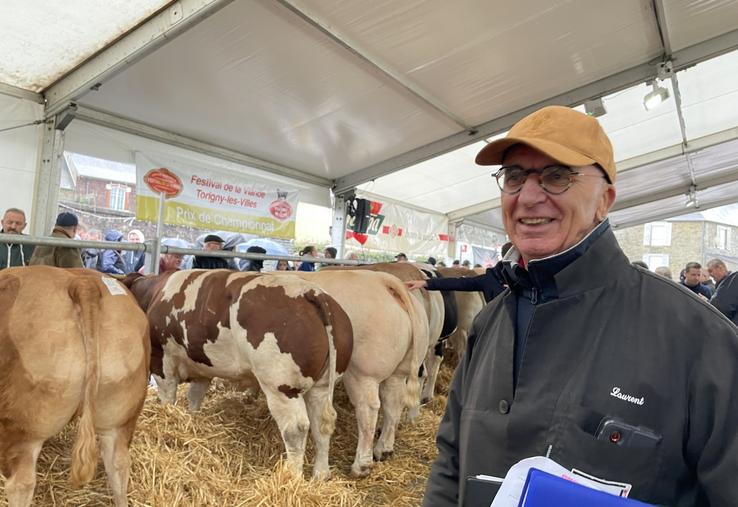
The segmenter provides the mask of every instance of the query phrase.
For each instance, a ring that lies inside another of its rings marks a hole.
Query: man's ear
[[[601,194],[596,211],[595,218],[598,223],[603,221],[607,216],[616,199],[616,190],[614,185],[605,182],[605,184]]]

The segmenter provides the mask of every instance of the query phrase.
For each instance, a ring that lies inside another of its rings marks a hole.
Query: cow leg
[[[368,476],[373,465],[372,452],[372,446],[380,404],[378,382],[374,379],[368,377],[357,379],[347,372],[343,380],[345,388],[355,410],[358,427],[358,439],[356,455],[351,468],[352,475],[356,477]]]
[[[268,386],[262,385],[262,389],[265,394],[270,412],[277,423],[285,445],[287,457],[286,461],[288,468],[292,470],[297,477],[302,477],[303,473],[304,456],[307,436],[310,424],[304,399],[301,394],[294,395],[286,394]]]
[[[327,428],[324,419],[324,412],[330,396],[330,389],[324,377],[321,381],[324,385],[315,384],[312,388],[307,391],[304,396],[307,412],[310,423],[310,432],[315,445],[315,455],[312,478],[315,479],[326,479],[330,478],[329,460],[329,453],[330,441],[335,423],[335,412],[333,412],[334,418],[333,417],[334,424]]]
[[[127,507],[127,489],[130,470],[130,460],[129,447],[136,421],[135,417],[122,427],[99,431],[102,458],[104,463],[108,484],[112,492],[115,507]]]
[[[157,393],[162,404],[175,404],[176,402],[177,390],[179,382],[178,378],[171,374],[163,378],[155,374],[153,376],[158,388]]]
[[[381,434],[374,448],[374,458],[378,461],[383,461],[393,454],[396,431],[404,408],[405,380],[404,376],[393,375],[380,384],[380,395],[383,417],[383,422]]]
[[[211,383],[211,379],[196,379],[191,381],[188,393],[188,410],[191,412],[198,412],[200,409],[203,401],[209,389]]]
[[[431,351],[430,349],[426,356],[425,365],[427,372],[427,377],[421,393],[421,405],[431,401],[434,395],[435,386],[443,357],[443,349],[444,343],[440,340]]]
[[[23,442],[13,446],[8,451],[8,456],[3,458],[13,457],[7,461],[9,473],[7,473],[7,480],[5,485],[8,507],[27,507],[31,505],[36,483],[36,465],[37,459],[44,441],[35,441],[33,442]]]

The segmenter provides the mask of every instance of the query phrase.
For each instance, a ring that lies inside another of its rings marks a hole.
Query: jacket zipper
[[[531,288],[531,293],[530,300],[533,305],[536,305],[538,301],[538,289],[534,287]]]

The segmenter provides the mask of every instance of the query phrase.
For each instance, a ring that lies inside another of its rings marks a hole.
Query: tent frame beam
[[[0,82],[0,94],[8,96],[31,101],[37,103],[42,104],[45,102],[43,97],[41,94]]]
[[[467,145],[487,138],[506,130],[523,117],[547,105],[578,105],[588,100],[619,91],[656,78],[656,64],[661,58],[644,63],[554,97],[549,98],[527,107],[482,124],[469,131],[463,131],[370,166],[354,173],[336,180],[335,193],[342,194],[359,185]],[[674,73],[738,48],[738,30],[734,30],[714,38],[674,52],[671,59]]]
[[[255,168],[280,176],[319,186],[328,189],[332,184],[331,180],[305,173],[295,169],[283,166],[222,147],[157,128],[134,120],[128,119],[88,107],[79,105],[75,114],[76,118],[83,121],[142,137],[166,144],[183,148],[220,159],[229,161]]]
[[[681,215],[695,212],[699,212],[731,204],[735,204],[735,197],[726,197],[718,200],[711,201],[706,205],[700,204],[699,208],[685,208],[685,212],[666,211],[660,214],[650,215],[644,220],[640,219],[621,222],[617,222],[617,218],[612,224],[612,227],[617,230],[642,225],[647,223],[670,219]]]
[[[88,92],[94,90],[131,65],[137,62],[232,2],[234,0],[176,0],[153,16],[87,60],[47,88],[44,93],[47,104],[46,116],[51,117]]]

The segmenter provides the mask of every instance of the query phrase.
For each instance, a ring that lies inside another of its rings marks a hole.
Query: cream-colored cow
[[[129,448],[136,421],[146,397],[150,350],[146,317],[128,291],[118,282],[95,271],[79,269],[69,270],[44,266],[5,269],[0,274],[0,435],[0,470],[6,478],[6,491],[9,507],[24,507],[31,504],[36,482],[36,461],[44,441],[59,432],[76,414],[80,414],[78,433],[72,452],[71,481],[78,486],[89,482],[95,473],[97,461],[97,435],[100,441],[105,468],[116,507],[125,506],[130,463]]]
[[[354,335],[352,356],[342,381],[356,412],[358,427],[358,441],[356,455],[351,470],[354,476],[366,476],[373,465],[372,455],[379,461],[392,454],[397,426],[405,406],[417,411],[420,387],[417,372],[428,348],[428,322],[420,301],[411,295],[399,279],[386,273],[355,270],[326,270],[315,273],[275,274],[270,276],[299,276],[316,284],[332,296],[350,317]],[[383,413],[382,431],[372,453],[372,445],[381,401]]]

